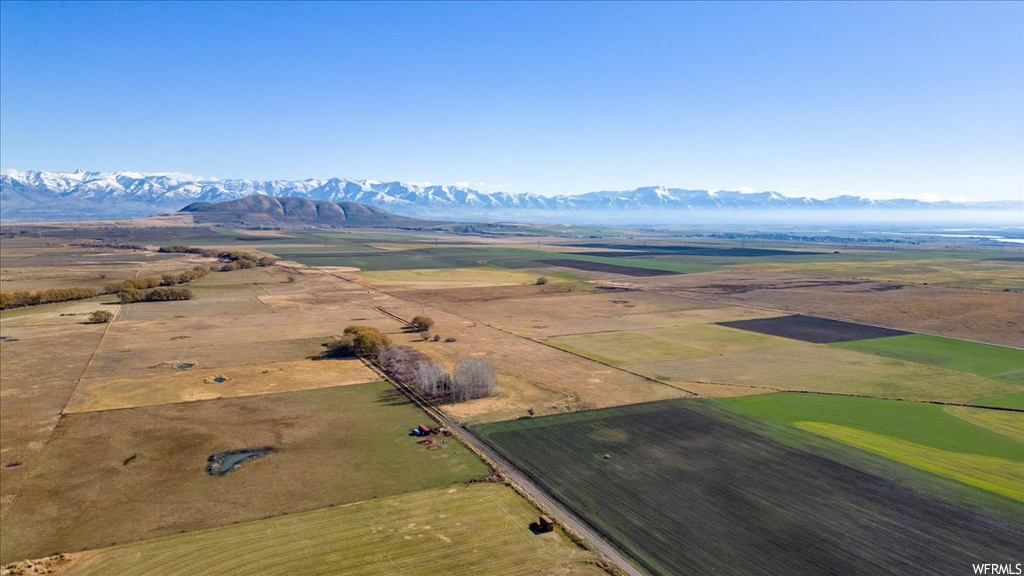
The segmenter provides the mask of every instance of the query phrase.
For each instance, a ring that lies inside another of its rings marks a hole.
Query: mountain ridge
[[[295,180],[212,179],[174,173],[21,171],[8,169],[0,173],[0,200],[4,204],[5,220],[20,215],[44,220],[48,214],[67,216],[68,211],[80,213],[83,217],[141,215],[162,211],[174,211],[194,202],[219,202],[238,199],[257,194],[276,197],[296,197],[314,201],[353,202],[386,208],[398,215],[447,219],[495,216],[505,213],[616,211],[634,213],[646,213],[659,211],[698,212],[721,210],[815,209],[820,210],[864,209],[877,210],[1024,210],[1024,202],[1008,201],[982,202],[926,202],[910,199],[876,200],[847,195],[824,199],[786,196],[777,192],[714,191],[648,186],[625,191],[599,191],[573,195],[544,196],[528,193],[484,192],[461,186],[429,185],[336,178]]]

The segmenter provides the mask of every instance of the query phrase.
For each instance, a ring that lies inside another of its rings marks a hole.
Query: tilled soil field
[[[861,324],[802,315],[797,315],[743,320],[717,323],[718,325],[789,338],[814,343],[824,344],[905,335],[909,332]]]
[[[477,429],[488,442],[657,574],[794,574],[963,573],[974,562],[1018,562],[1024,527],[919,493],[887,480],[814,455],[792,449],[687,407],[686,401],[673,401],[487,425]]]

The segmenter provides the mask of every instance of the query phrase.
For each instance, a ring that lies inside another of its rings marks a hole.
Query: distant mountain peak
[[[348,179],[343,178],[291,180],[214,179],[171,172],[145,173],[127,171],[91,172],[79,169],[74,172],[29,171],[7,169],[0,172],[0,196],[4,219],[56,219],[136,216],[176,210],[194,202],[218,202],[258,195],[301,198],[313,201],[352,202],[386,208],[396,214],[447,219],[485,219],[506,218],[511,212],[527,218],[545,211],[560,213],[593,213],[680,214],[718,210],[849,209],[897,209],[906,210],[983,208],[1024,211],[1024,202],[968,203],[937,202],[929,203],[911,199],[875,200],[848,195],[842,195],[823,200],[804,197],[790,197],[774,191],[756,192],[691,190],[654,185],[623,191],[603,191],[574,195],[543,196],[529,193],[485,192],[459,186]]]

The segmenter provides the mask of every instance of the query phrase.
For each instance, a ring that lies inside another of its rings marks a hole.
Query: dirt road
[[[448,429],[464,443],[490,463],[494,469],[520,492],[558,522],[586,541],[592,549],[620,570],[624,574],[631,576],[648,576],[646,572],[639,569],[631,563],[629,557],[565,505],[560,502],[545,489],[490,447],[470,431],[419,397],[417,393],[404,384],[393,379],[375,362],[363,359],[368,365],[397,387],[441,425]]]

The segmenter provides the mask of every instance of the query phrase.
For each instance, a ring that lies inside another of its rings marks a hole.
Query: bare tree
[[[449,391],[449,377],[443,366],[435,362],[427,362],[416,365],[414,379],[417,390],[423,395],[429,398],[441,398],[447,395]]]
[[[463,361],[457,366],[452,379],[452,400],[457,402],[490,396],[495,393],[497,385],[496,376],[492,365],[488,361],[477,358],[471,358]]]

